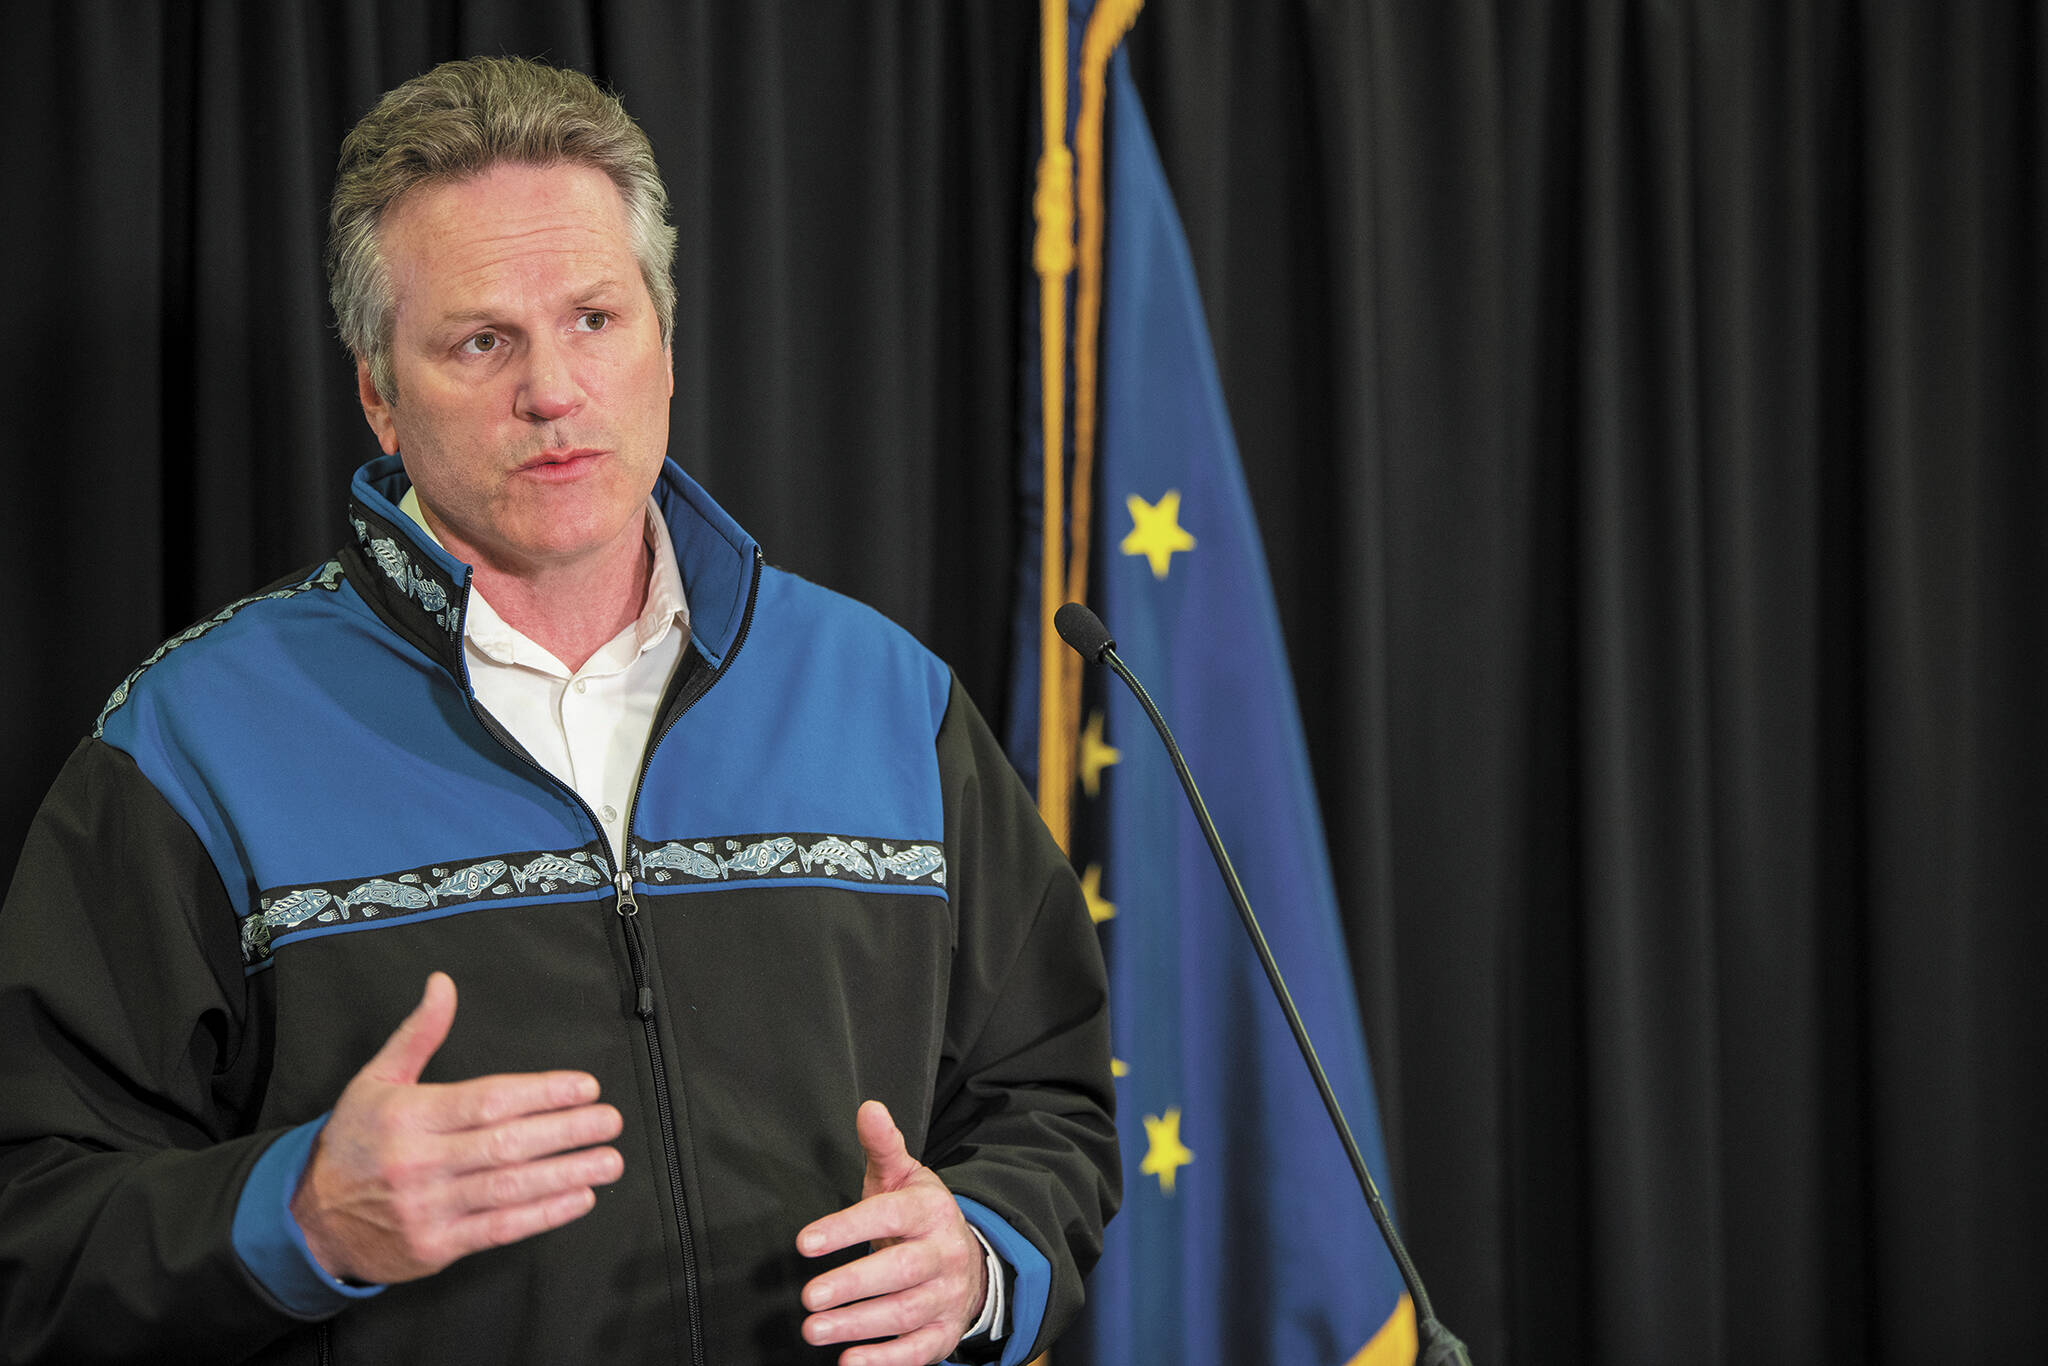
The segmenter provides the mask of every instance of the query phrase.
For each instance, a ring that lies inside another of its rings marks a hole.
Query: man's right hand
[[[573,1221],[595,1206],[595,1187],[619,1179],[624,1160],[607,1142],[622,1132],[622,1116],[613,1106],[594,1103],[600,1090],[594,1076],[570,1071],[490,1076],[452,1084],[420,1084],[419,1075],[447,1035],[457,1007],[454,983],[444,972],[430,975],[421,1002],[344,1090],[318,1140],[290,1207],[314,1256],[332,1277],[359,1283],[391,1283],[425,1276],[472,1252],[520,1240]]]

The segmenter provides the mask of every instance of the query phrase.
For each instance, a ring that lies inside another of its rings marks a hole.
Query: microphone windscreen
[[[1091,664],[1100,662],[1105,651],[1114,648],[1114,642],[1099,617],[1084,605],[1076,602],[1068,602],[1057,610],[1054,619],[1055,629],[1065,642]]]

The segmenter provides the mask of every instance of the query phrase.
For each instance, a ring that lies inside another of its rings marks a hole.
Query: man
[[[852,1366],[1027,1358],[1073,1314],[1117,1192],[1102,967],[1078,888],[974,709],[939,662],[878,616],[766,565],[751,540],[665,457],[674,234],[646,139],[615,101],[578,74],[490,58],[443,66],[389,94],[346,139],[331,215],[330,276],[365,415],[385,452],[353,481],[350,542],[336,558],[174,636],[118,688],[38,815],[0,923],[0,1360],[351,1361],[840,1360]]]

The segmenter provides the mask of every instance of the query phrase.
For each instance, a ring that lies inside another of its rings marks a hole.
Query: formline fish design
[[[934,845],[918,844],[893,852],[885,844],[883,853],[874,856],[877,868],[909,880],[930,877],[934,883],[943,886],[945,882],[945,862],[943,850]]]
[[[369,526],[358,517],[351,520],[359,541],[366,549],[372,561],[399,590],[414,599],[441,627],[452,635],[460,635],[460,608],[450,602],[447,588],[416,565],[393,537],[371,536]]]
[[[727,870],[760,875],[771,871],[796,852],[797,846],[795,840],[785,835],[755,842],[733,856],[722,861]]]
[[[553,892],[559,886],[597,885],[607,879],[585,862],[574,861],[588,857],[580,852],[568,859],[553,854],[545,854],[512,871],[513,884],[522,892],[530,885],[538,886],[543,892]]]
[[[650,869],[654,880],[665,882],[674,874],[680,874],[706,881],[720,880],[726,876],[724,863],[704,846],[695,847],[674,841],[642,852],[639,859],[641,881],[648,881]]]
[[[876,876],[873,866],[863,851],[865,846],[860,841],[850,842],[834,836],[829,836],[801,850],[801,864],[807,872],[815,864],[852,873],[865,880],[873,880]]]

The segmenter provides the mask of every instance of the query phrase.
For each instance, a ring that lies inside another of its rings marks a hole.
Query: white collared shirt
[[[543,646],[508,624],[473,587],[463,621],[464,651],[477,699],[542,767],[575,791],[598,816],[618,867],[625,866],[626,825],[637,779],[663,692],[680,659],[689,634],[689,611],[669,532],[650,496],[645,531],[653,562],[642,613],[573,672]],[[423,518],[415,491],[408,489],[399,508],[440,544]]]

